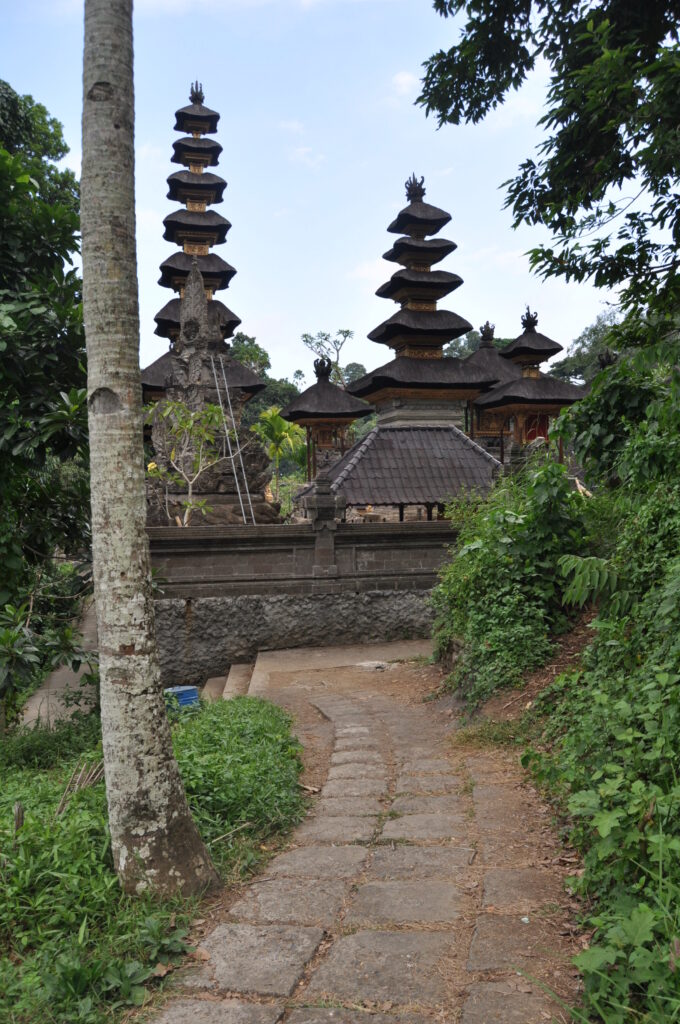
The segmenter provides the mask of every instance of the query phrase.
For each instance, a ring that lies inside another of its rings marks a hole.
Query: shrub
[[[101,756],[89,722],[60,727],[54,734],[38,733],[32,744],[26,735],[11,741],[0,763],[0,948],[7,950],[0,958],[0,1023],[32,1024],[40,1019],[62,1024],[104,1024],[115,1008],[143,1003],[156,963],[168,961],[184,950],[191,904],[178,898],[161,901],[148,894],[132,898],[122,895],[113,869],[103,783],[76,792],[61,815],[54,814],[74,764],[72,760],[46,771],[20,765],[54,765],[64,751],[95,761]],[[262,840],[284,830],[301,816],[302,802],[297,782],[300,768],[299,746],[291,736],[288,716],[275,706],[249,697],[202,707],[196,714],[181,718],[173,728],[173,738],[190,805],[203,836],[224,873],[243,872],[263,856]],[[13,836],[13,804],[20,799],[26,809],[23,827]]]
[[[583,499],[570,486],[565,467],[549,459],[531,463],[515,477],[506,477],[497,483],[487,501],[468,497],[449,506],[448,515],[458,532],[458,548],[444,568],[433,598],[436,611],[435,640],[437,654],[442,658],[459,645],[463,645],[450,678],[450,686],[461,689],[472,706],[487,698],[496,688],[520,684],[524,672],[544,662],[551,650],[551,636],[566,624],[562,603],[563,582],[557,567],[560,556],[583,549],[586,531]]]

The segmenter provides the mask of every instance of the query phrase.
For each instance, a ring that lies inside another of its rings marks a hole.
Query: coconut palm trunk
[[[146,510],[143,451],[134,195],[134,132],[132,0],[85,0],[85,21],[82,198],[83,292],[87,349],[93,552],[100,663],[102,732],[109,819],[114,861],[123,888],[130,893],[148,888],[162,893],[199,891],[217,883],[217,876],[190,813],[173,753],[156,651],[148,544],[145,532]]]

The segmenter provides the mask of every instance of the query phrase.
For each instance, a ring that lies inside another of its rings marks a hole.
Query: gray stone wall
[[[385,640],[412,639],[429,636],[433,619],[428,590],[373,590],[362,593],[348,591],[308,594],[249,594],[199,598],[161,598],[156,601],[156,620],[159,652],[165,685],[200,683],[212,676],[224,674],[230,664],[254,659],[258,651],[305,646],[317,646]]]
[[[430,634],[433,616],[429,597],[448,547],[456,538],[447,522],[370,524],[343,524],[334,519],[335,499],[329,493],[326,479],[308,501],[313,518],[304,525],[186,528],[149,528],[152,562],[160,573],[160,589],[156,601],[157,634],[164,677],[168,684],[201,682],[211,676],[224,674],[230,664],[254,659],[258,651],[372,641],[422,638]]]

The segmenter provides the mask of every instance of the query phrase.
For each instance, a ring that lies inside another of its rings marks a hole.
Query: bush
[[[496,688],[520,684],[524,672],[544,662],[552,649],[551,636],[564,627],[566,620],[562,605],[563,582],[557,567],[560,556],[583,549],[586,533],[584,500],[571,490],[565,467],[554,461],[544,459],[530,464],[516,476],[500,479],[486,501],[468,497],[449,506],[447,513],[458,533],[458,548],[444,568],[433,598],[436,611],[435,644],[438,657],[445,657],[460,645],[461,649],[448,683],[463,692],[472,707],[488,697]]]
[[[39,734],[32,747],[24,735],[5,748],[0,769],[0,947],[7,951],[0,959],[0,1023],[31,1024],[41,1019],[61,1024],[97,1024],[110,1019],[113,1008],[142,1004],[156,964],[168,961],[184,950],[191,904],[178,898],[162,901],[148,895],[132,898],[122,895],[113,869],[103,783],[75,793],[62,815],[54,814],[74,764],[73,760],[47,772],[19,766],[29,764],[56,765],[57,755],[67,750],[94,762],[101,757],[99,746],[86,744],[92,739],[91,724],[80,723],[70,730],[64,725],[52,734]],[[300,768],[299,747],[290,734],[288,717],[278,708],[250,697],[201,707],[197,713],[181,718],[173,728],[174,745],[192,812],[223,873],[244,872],[265,854],[260,848],[263,840],[286,829],[302,815],[302,802],[297,782]],[[13,804],[20,799],[26,809],[23,827],[13,836]]]

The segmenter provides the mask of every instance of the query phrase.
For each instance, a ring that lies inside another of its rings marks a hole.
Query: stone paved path
[[[264,875],[249,885],[220,924],[201,943],[209,958],[199,969],[183,973],[182,992],[169,1003],[155,1024],[374,1024],[424,1024],[429,1021],[469,1024],[534,1024],[568,1019],[545,993],[556,989],[569,999],[570,951],[559,906],[564,900],[559,873],[550,864],[550,838],[546,809],[493,756],[478,752],[454,756],[442,718],[427,705],[408,705],[379,693],[378,672],[375,685],[350,694],[328,692],[308,699],[332,723],[334,739],[328,775],[311,816],[295,831],[292,848],[272,859]]]

